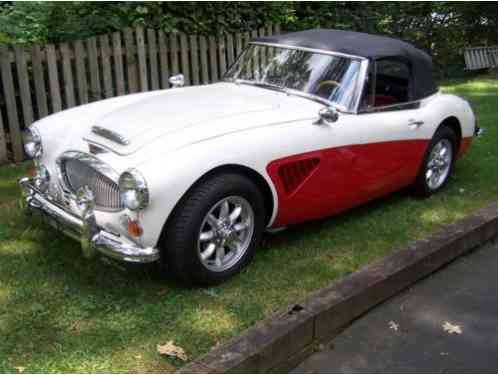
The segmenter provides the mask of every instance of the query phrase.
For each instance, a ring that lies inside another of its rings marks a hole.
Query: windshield
[[[257,85],[269,88],[284,90],[290,92],[307,94],[313,97],[324,99],[335,104],[340,110],[353,111],[356,97],[357,82],[359,76],[361,61],[356,59],[296,49],[255,44],[251,44],[242,54],[237,61],[226,74],[225,78],[237,82]]]

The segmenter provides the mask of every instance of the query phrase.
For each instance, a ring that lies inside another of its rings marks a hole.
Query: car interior
[[[365,87],[365,93],[361,108],[366,109],[373,107],[381,107],[408,102],[410,99],[410,70],[407,64],[399,60],[391,59],[382,59],[376,61],[376,66],[375,95],[372,99],[372,87],[373,81],[371,71],[368,76],[367,83]]]

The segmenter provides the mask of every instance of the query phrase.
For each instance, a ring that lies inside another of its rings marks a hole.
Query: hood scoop
[[[93,133],[118,144],[124,146],[126,146],[130,144],[130,140],[128,139],[124,136],[116,132],[100,126],[93,126],[91,130],[92,132]]]

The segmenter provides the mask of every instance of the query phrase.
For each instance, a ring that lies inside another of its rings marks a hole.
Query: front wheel
[[[456,147],[456,136],[454,131],[450,127],[442,126],[435,134],[433,138],[430,142],[424,158],[423,163],[414,185],[415,193],[422,196],[428,196],[442,189],[446,184],[452,172],[455,159]]]
[[[186,194],[173,213],[160,244],[163,249],[162,256],[168,270],[184,282],[205,285],[219,283],[240,271],[252,258],[255,248],[261,237],[264,226],[264,199],[258,187],[245,176],[233,174],[223,174],[211,178],[199,184]]]

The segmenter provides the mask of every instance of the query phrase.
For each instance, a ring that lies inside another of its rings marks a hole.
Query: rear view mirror
[[[169,78],[169,83],[174,87],[172,88],[183,87],[184,85],[184,75],[182,74],[179,74],[172,76]]]
[[[318,114],[319,115],[319,119],[314,122],[314,124],[319,125],[329,125],[337,121],[339,117],[339,113],[337,111],[334,107],[327,107],[321,109]]]

